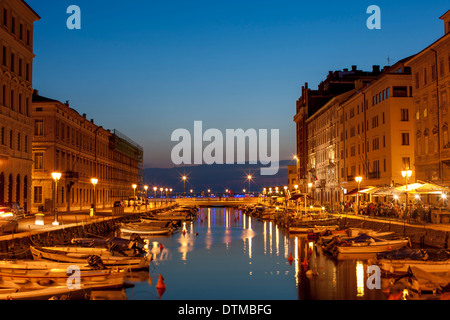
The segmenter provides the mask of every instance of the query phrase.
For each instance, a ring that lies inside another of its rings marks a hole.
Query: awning
[[[315,199],[311,197],[307,194],[303,193],[299,193],[294,195],[288,200],[290,200],[295,201],[299,199],[304,199],[305,195],[308,200],[313,200]]]

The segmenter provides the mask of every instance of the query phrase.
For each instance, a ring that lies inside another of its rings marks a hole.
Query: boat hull
[[[116,267],[136,270],[149,268],[149,264],[152,258],[151,254],[145,257],[129,257],[95,254],[96,253],[86,256],[86,250],[81,254],[77,253],[76,249],[84,249],[82,248],[75,248],[63,247],[59,248],[55,247],[49,248],[37,248],[30,245],[30,249],[34,259],[39,260],[45,260],[59,262],[65,262],[81,264],[86,264],[89,257],[93,255],[99,256],[106,267]],[[99,251],[92,251],[99,253]]]
[[[372,243],[354,244],[347,246],[338,246],[337,249],[339,253],[347,253],[351,254],[360,253],[377,253],[389,251],[396,250],[408,245],[409,241],[407,240],[394,240],[392,241],[385,241]]]

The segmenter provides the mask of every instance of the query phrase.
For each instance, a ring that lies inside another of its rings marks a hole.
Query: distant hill
[[[223,192],[227,189],[240,193],[244,189],[248,190],[248,174],[252,175],[253,178],[250,185],[250,192],[261,192],[264,187],[288,185],[288,165],[296,165],[295,161],[287,160],[280,161],[278,174],[273,176],[261,176],[260,171],[261,165],[248,165],[250,164],[240,165],[236,164],[232,165],[216,165],[181,166],[173,168],[150,168],[144,169],[144,184],[149,185],[149,195],[152,195],[154,186],[168,188],[172,188],[174,193],[183,193],[184,189],[183,185],[182,176],[185,175],[188,177],[186,183],[186,193],[188,194],[191,189],[198,193],[209,189],[213,192]]]

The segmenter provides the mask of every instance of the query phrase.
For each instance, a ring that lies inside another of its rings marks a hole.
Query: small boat
[[[441,294],[449,292],[450,284],[450,273],[442,273],[438,274],[432,273],[427,272],[417,267],[409,267],[407,274],[399,278],[396,282],[402,282],[406,289],[416,292],[420,294]]]
[[[373,230],[367,229],[360,229],[356,230],[352,228],[350,228],[350,229],[338,231],[334,231],[323,233],[325,234],[320,235],[320,240],[321,244],[327,244],[337,236],[338,236],[343,240],[348,240],[358,236],[362,234],[365,234],[372,237],[379,238],[386,238],[394,235],[394,232],[378,232]]]
[[[328,226],[322,226],[302,227],[290,227],[289,229],[289,233],[294,234],[302,234],[313,233],[317,234],[319,233],[326,232],[327,230],[331,231],[335,231],[339,229],[339,226],[335,225],[332,225]]]
[[[173,228],[169,227],[165,227],[165,228],[151,226],[144,224],[146,223],[136,224],[130,223],[128,224],[123,224],[120,228],[121,233],[124,234],[136,234],[140,236],[151,235],[165,235],[169,234],[173,232]]]
[[[90,300],[92,289],[82,287],[79,289],[70,289],[66,286],[45,286],[23,287],[9,281],[0,281],[0,300]]]
[[[395,250],[403,247],[409,244],[409,239],[404,239],[388,240],[371,237],[367,235],[363,234],[355,238],[344,240],[341,244],[336,247],[338,253],[378,253],[382,252]]]
[[[390,252],[384,252],[377,254],[377,263],[380,267],[382,271],[388,274],[406,274],[412,266],[430,273],[437,273],[450,272],[450,252],[443,249],[411,249],[406,247]]]
[[[150,261],[152,260],[152,254],[148,253],[146,256],[140,257],[134,257],[119,255],[106,249],[98,248],[66,247],[39,247],[29,246],[34,259],[39,260],[44,260],[60,262],[65,262],[86,264],[87,263],[91,264],[98,263],[100,267],[117,267],[135,270],[149,268]]]
[[[174,228],[178,227],[172,222],[174,221],[166,220],[154,220],[147,218],[143,217],[142,219],[141,217],[141,223],[146,225],[149,226],[163,228],[171,227]]]
[[[29,285],[54,286],[68,286],[71,276],[76,276],[79,281],[79,285],[85,288],[98,289],[111,289],[122,288],[124,285],[124,278],[125,270],[121,269],[111,270],[112,269],[98,270],[76,270],[77,266],[73,265],[66,268],[52,268],[47,270],[39,269],[32,269],[33,263],[29,263],[19,264],[13,261],[5,262],[4,260],[0,273],[0,278],[5,281],[10,281],[21,285],[25,284]],[[61,267],[56,265],[53,267]]]

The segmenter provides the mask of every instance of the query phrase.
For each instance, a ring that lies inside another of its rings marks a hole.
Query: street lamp
[[[184,198],[186,196],[185,185],[187,178],[188,177],[184,176],[181,178],[183,179],[184,189]]]
[[[136,193],[135,193],[137,186],[136,184],[133,184],[132,187],[134,191],[134,197],[136,197]]]
[[[311,189],[313,185],[313,183],[308,183],[308,193],[312,192],[311,191]],[[307,207],[307,196],[305,193],[305,213],[306,215]]]
[[[97,201],[96,196],[96,186],[98,183],[98,179],[94,178],[92,178],[91,181],[92,185],[93,183],[94,191],[94,205],[93,210],[91,214],[91,217],[94,217],[96,213],[96,199]]]
[[[408,180],[412,175],[412,170],[404,170],[400,173],[402,173],[403,178],[405,178],[406,190],[406,204],[405,208],[406,210],[405,218],[406,220],[406,216],[409,212],[408,207]]]
[[[248,191],[249,189],[249,196],[250,194],[250,185],[252,178],[252,177],[253,176],[249,175],[247,177],[249,185]]]
[[[53,173],[52,174],[52,178],[53,178],[55,182],[55,186],[54,203],[54,217],[55,219],[53,223],[54,226],[58,226],[59,225],[57,213],[56,207],[57,199],[57,185],[62,175],[61,173],[55,172]]]
[[[360,206],[359,191],[360,193],[360,184],[362,180],[362,177],[358,176],[360,177],[356,177],[355,180],[358,184],[357,202],[358,209],[357,214],[359,214]]]

